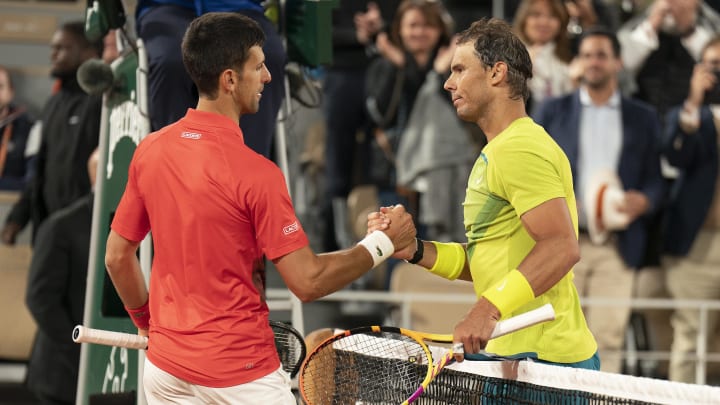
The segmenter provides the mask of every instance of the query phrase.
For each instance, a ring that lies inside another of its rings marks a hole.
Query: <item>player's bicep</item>
[[[521,216],[521,220],[527,232],[535,241],[539,241],[557,237],[561,237],[576,238],[574,227],[568,207],[565,198],[553,198],[527,211]]]
[[[320,265],[317,255],[312,250],[309,245],[300,248],[273,260],[274,265],[290,290],[300,297],[312,282],[312,275]]]
[[[126,238],[114,230],[111,230],[108,237],[106,245],[106,263],[110,267],[116,268],[113,264],[121,263],[129,258],[134,258],[140,242],[132,241]]]

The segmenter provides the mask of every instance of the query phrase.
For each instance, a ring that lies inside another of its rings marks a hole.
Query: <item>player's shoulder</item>
[[[245,144],[240,143],[231,148],[223,151],[228,166],[227,171],[235,176],[244,183],[250,182],[258,186],[266,185],[278,181],[283,181],[282,172],[276,163],[253,150]]]
[[[136,165],[139,161],[144,158],[148,151],[153,149],[157,142],[160,136],[160,131],[153,132],[147,135],[142,139],[138,143],[133,154],[133,160]]]
[[[529,147],[536,147],[549,144],[551,140],[549,135],[543,127],[535,122],[531,117],[524,117],[512,123],[511,126],[507,129],[506,134],[498,146],[504,149],[525,149]]]
[[[526,164],[527,160],[535,157],[545,159],[556,155],[558,151],[559,147],[542,126],[539,125],[529,118],[525,118],[521,122],[517,122],[505,133],[500,138],[496,145],[493,145],[492,152],[492,160],[499,162],[506,162],[509,164]]]
[[[148,151],[153,149],[158,146],[160,141],[163,137],[170,136],[177,132],[177,123],[173,123],[150,133],[141,139],[138,143],[135,154],[137,158],[142,155]]]

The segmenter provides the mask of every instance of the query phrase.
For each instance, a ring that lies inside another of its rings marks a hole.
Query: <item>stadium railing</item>
[[[683,300],[650,298],[614,299],[592,298],[586,297],[581,299],[582,306],[605,307],[627,306],[634,310],[647,309],[659,309],[674,310],[680,308],[698,309],[700,316],[700,326],[697,337],[698,341],[696,353],[688,353],[686,359],[696,361],[696,384],[705,384],[707,380],[707,365],[711,362],[720,363],[720,353],[711,353],[708,348],[707,337],[713,332],[708,330],[708,316],[710,311],[720,311],[720,301],[702,300]],[[321,299],[325,301],[359,301],[392,303],[399,307],[399,327],[412,328],[411,304],[416,302],[459,303],[471,303],[476,301],[476,297],[471,294],[411,293],[401,293],[381,291],[340,291]],[[289,292],[285,289],[268,289],[267,294],[270,310],[282,310],[299,311],[302,307],[288,302]],[[625,350],[616,352],[604,352],[600,354],[615,356],[619,355],[623,357],[634,356],[639,360],[668,360],[670,356],[670,351],[632,351]]]

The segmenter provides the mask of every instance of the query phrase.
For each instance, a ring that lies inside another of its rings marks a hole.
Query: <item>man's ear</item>
[[[220,74],[219,81],[219,88],[223,90],[228,91],[235,85],[236,80],[234,76],[234,72],[230,69],[226,69]]]
[[[492,85],[496,85],[503,81],[507,75],[508,67],[504,62],[496,62],[491,69],[490,78]]]

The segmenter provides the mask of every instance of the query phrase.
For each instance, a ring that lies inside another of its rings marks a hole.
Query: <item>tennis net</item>
[[[495,404],[558,404],[562,405],[611,404],[720,404],[720,387],[715,387],[678,383],[661,380],[549,365],[526,360],[520,361],[468,361],[448,365],[430,385],[416,403],[434,405]],[[379,386],[381,379],[369,379],[369,381],[359,381],[350,392],[336,392],[332,404],[374,405],[399,404],[408,397],[408,393],[398,392],[398,385],[389,381],[383,386]],[[343,370],[343,365],[361,361],[369,363],[378,370],[397,366],[408,361],[397,357],[381,358],[362,353],[335,350],[334,378],[348,378],[348,370]],[[433,358],[440,358],[446,349],[432,346]],[[424,365],[415,365],[420,369],[410,374],[418,375],[418,385],[424,374]],[[407,364],[402,364],[402,368],[408,368]]]

